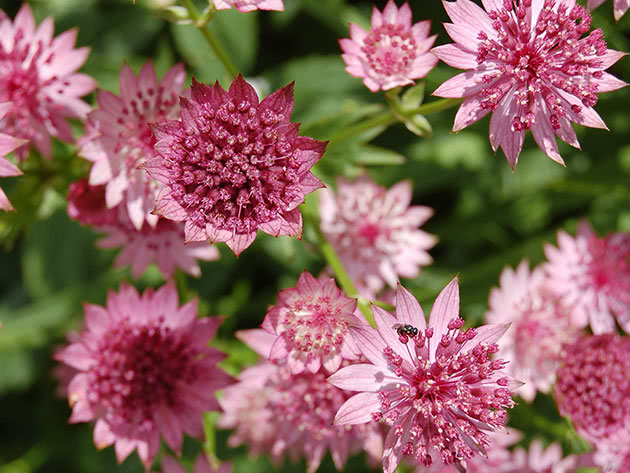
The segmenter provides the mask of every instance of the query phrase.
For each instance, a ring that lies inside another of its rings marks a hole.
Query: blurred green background
[[[566,169],[546,158],[529,135],[514,174],[501,152],[493,154],[488,141],[488,117],[457,135],[450,134],[455,108],[429,117],[434,131],[432,139],[418,138],[399,125],[329,148],[314,172],[330,186],[337,175],[357,176],[366,162],[374,179],[386,186],[403,179],[414,180],[414,203],[433,207],[436,215],[423,227],[441,239],[431,253],[436,262],[416,279],[404,281],[427,309],[443,285],[458,272],[461,280],[462,314],[470,324],[479,324],[486,309],[488,293],[505,265],[514,266],[525,257],[535,264],[543,259],[543,242],[554,242],[558,228],[574,232],[577,220],[586,216],[600,234],[630,229],[630,88],[601,95],[597,108],[611,132],[576,127],[582,151],[560,143]],[[116,288],[121,280],[130,278],[128,271],[110,269],[116,252],[95,249],[96,234],[66,217],[65,199],[68,183],[86,174],[90,166],[76,155],[76,147],[55,143],[55,157],[49,162],[32,155],[24,165],[25,176],[0,181],[18,212],[0,214],[0,360],[0,473],[84,473],[139,472],[143,470],[135,454],[117,468],[112,448],[99,453],[92,444],[92,424],[68,425],[69,407],[56,395],[51,352],[63,342],[65,333],[80,326],[83,300],[103,304],[107,288]],[[385,106],[382,94],[370,94],[360,80],[346,75],[337,40],[348,35],[348,21],[367,25],[372,4],[382,8],[385,1],[285,0],[286,12],[240,14],[234,10],[220,13],[210,25],[246,78],[265,79],[268,92],[296,80],[294,121],[303,122],[301,133],[328,139],[350,122]],[[79,45],[93,48],[83,71],[95,77],[102,89],[117,92],[119,67],[126,61],[137,71],[147,59],[152,59],[160,77],[174,62],[185,61],[189,74],[202,81],[228,83],[226,74],[194,26],[169,24],[152,9],[160,0],[92,0],[40,0],[31,2],[38,22],[52,14],[57,33],[78,25]],[[232,353],[227,365],[233,371],[256,358],[232,337],[234,330],[258,326],[280,288],[294,286],[300,272],[305,268],[316,274],[325,266],[307,232],[303,241],[261,235],[238,260],[221,244],[221,261],[201,264],[203,276],[199,279],[177,276],[182,298],[201,297],[201,314],[227,315],[216,344]],[[511,424],[527,432],[526,440],[535,435],[562,441],[567,453],[583,447],[559,417],[551,398],[539,396],[533,407],[521,402],[512,415]],[[595,11],[593,25],[603,29],[610,48],[630,51],[630,13],[615,25],[610,1]],[[218,432],[218,457],[235,461],[236,473],[273,471],[268,459],[248,460],[245,448],[231,449],[226,446],[227,432]],[[449,42],[440,22],[447,20],[439,0],[411,0],[415,21],[433,19],[432,31],[439,34],[438,43]],[[427,79],[427,102],[431,91],[456,71],[440,64]],[[135,284],[140,288],[162,284],[162,279],[153,267]],[[630,82],[630,59],[625,58],[611,70],[617,76]],[[352,458],[346,472],[368,471],[363,458]],[[1,0],[0,7],[12,18],[21,3]],[[305,472],[304,463],[284,465],[283,472]],[[193,456],[200,447],[190,439],[185,446],[186,456]],[[319,471],[335,471],[328,456]],[[95,93],[85,99],[95,104]]]

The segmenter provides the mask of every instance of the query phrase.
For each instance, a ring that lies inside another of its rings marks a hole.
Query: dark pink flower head
[[[630,423],[630,338],[609,334],[584,337],[571,345],[564,346],[561,365],[558,370],[555,394],[560,413],[569,417],[580,434],[591,440],[597,440],[609,436]]]
[[[176,221],[185,221],[186,241],[198,241],[225,242],[237,256],[254,241],[258,229],[275,236],[282,235],[301,237],[302,219],[298,207],[304,200],[305,195],[322,186],[321,182],[309,171],[323,154],[327,143],[298,135],[299,124],[289,122],[293,107],[293,84],[280,89],[260,102],[254,89],[239,75],[226,92],[217,81],[213,87],[193,81],[190,99],[181,98],[181,121],[170,121],[156,125],[154,131],[158,140],[155,147],[160,157],[148,162],[146,166],[149,174],[164,185],[159,194],[155,213]]]
[[[565,300],[566,305],[571,306],[575,324],[581,327],[589,325],[595,334],[616,332],[615,319],[625,332],[630,333],[630,233],[613,233],[603,238],[598,237],[586,221],[581,221],[575,239],[561,230],[558,234],[558,249],[550,244],[545,245],[545,252],[548,262],[544,267],[548,277],[547,287]]]
[[[256,10],[267,10],[284,11],[283,0],[213,0],[214,5],[217,10],[231,9],[233,5],[237,10],[244,13]]]
[[[614,5],[614,16],[616,21],[619,21],[626,12],[630,7],[630,0],[614,0],[613,7]],[[606,0],[588,0],[588,8],[592,10],[602,4]],[[630,471],[630,467],[628,470]]]
[[[4,156],[18,148],[25,143],[25,141],[10,135],[4,133],[0,133],[0,177],[5,177],[18,176],[22,174],[21,170],[4,157]],[[6,195],[0,187],[0,210],[14,210]],[[11,108],[11,103],[0,103],[0,123]]]
[[[455,43],[434,48],[432,52],[447,64],[466,71],[443,83],[433,94],[439,96],[465,99],[456,116],[453,131],[458,131],[477,121],[492,111],[490,123],[490,141],[493,149],[502,148],[512,168],[516,166],[526,131],[530,129],[536,142],[551,159],[563,164],[556,142],[555,136],[577,148],[579,144],[571,122],[590,127],[607,128],[593,108],[597,101],[597,94],[618,89],[627,84],[604,72],[625,54],[607,49],[601,30],[595,30],[587,36],[591,22],[590,14],[574,0],[482,0],[485,11],[470,0],[458,0],[454,2],[443,2],[452,23],[445,24],[447,31]]]
[[[362,78],[365,85],[373,92],[390,89],[414,83],[413,79],[423,78],[431,71],[439,60],[428,51],[436,40],[437,35],[429,36],[430,21],[423,21],[412,25],[412,10],[406,2],[398,9],[394,0],[389,0],[382,13],[374,6],[371,21],[371,29],[367,32],[356,24],[350,23],[350,39],[341,39],[339,43],[343,52],[342,57],[346,65],[346,71],[352,76]]]
[[[115,225],[118,219],[119,213],[119,209],[107,209],[105,199],[105,186],[91,186],[86,178],[70,183],[68,191],[68,214],[70,218],[79,222],[83,225],[91,225],[97,227]]]
[[[216,366],[225,356],[216,349],[207,346],[221,322],[220,318],[206,318],[197,320],[197,300],[192,301],[179,308],[176,287],[170,283],[155,291],[148,289],[141,295],[131,286],[123,284],[118,293],[110,292],[106,307],[85,304],[86,327],[78,340],[56,354],[57,359],[79,370],[68,386],[69,400],[73,410],[70,422],[87,422],[95,419],[94,440],[98,449],[115,443],[116,456],[121,463],[135,448],[146,467],[150,466],[157,453],[161,435],[174,452],[180,452],[183,432],[195,437],[203,435],[202,412],[220,408],[213,392],[231,383],[231,378]]]
[[[205,454],[201,453],[197,458],[193,467],[192,473],[233,473],[233,466],[229,463],[223,463],[216,469],[211,466]],[[168,455],[164,455],[162,458],[162,473],[188,473],[176,459]]]
[[[343,368],[329,378],[329,382],[342,389],[360,392],[344,403],[335,416],[335,424],[361,424],[372,420],[383,421],[390,427],[384,446],[383,464],[385,473],[393,473],[403,456],[429,467],[435,460],[448,464],[465,462],[479,452],[483,453],[489,442],[487,432],[502,429],[507,421],[507,409],[513,407],[512,390],[518,386],[503,370],[507,362],[489,357],[500,349],[495,342],[507,331],[508,325],[488,325],[475,329],[460,330],[464,322],[459,316],[459,289],[457,277],[443,289],[434,303],[428,325],[418,301],[403,287],[398,287],[395,317],[377,306],[372,307],[377,329],[361,327],[352,330],[356,343],[371,364],[356,364]]]
[[[528,262],[523,260],[515,271],[506,267],[500,275],[500,287],[491,289],[489,300],[489,310],[486,314],[486,322],[491,324],[504,323],[511,324],[503,339],[497,356],[509,362],[506,371],[515,378],[526,383],[517,393],[528,402],[533,401],[537,391],[548,393],[553,385],[562,347],[566,343],[572,343],[581,335],[581,329],[571,322],[571,309],[546,288],[547,279],[542,268],[537,268],[530,272]]]
[[[179,113],[179,96],[182,91],[186,75],[183,65],[176,65],[168,71],[161,82],[157,82],[155,70],[151,62],[147,62],[136,78],[129,66],[123,65],[120,72],[120,97],[106,91],[101,91],[98,96],[99,109],[93,111],[89,114],[86,126],[86,134],[80,141],[80,155],[94,163],[90,175],[90,185],[106,185],[106,200],[108,208],[112,208],[123,202],[136,229],[140,230],[145,220],[153,227],[157,224],[158,217],[150,213],[154,208],[159,183],[152,180],[140,166],[147,160],[155,156],[154,146],[155,139],[149,125],[151,123],[177,118]]]
[[[360,353],[350,334],[350,328],[364,323],[354,315],[358,300],[345,297],[337,287],[333,278],[318,280],[305,271],[301,275],[295,288],[285,289],[278,294],[278,303],[270,308],[265,317],[262,326],[268,332],[278,336],[271,349],[269,358],[277,362],[286,361],[291,371],[296,374],[305,370],[315,373],[323,366],[330,373],[336,372],[343,359],[355,361]]]
[[[395,288],[399,277],[414,278],[420,273],[420,267],[431,263],[433,258],[426,252],[438,242],[436,237],[419,229],[433,214],[433,210],[426,206],[411,206],[412,194],[411,182],[404,181],[386,189],[364,176],[353,183],[339,178],[337,193],[327,189],[320,191],[320,210],[322,230],[335,249],[361,293],[368,298],[373,298],[386,284]]]
[[[67,118],[85,119],[91,107],[79,98],[95,89],[96,83],[91,77],[76,72],[86,60],[89,53],[88,47],[74,49],[77,33],[76,29],[67,31],[53,39],[53,18],[47,17],[37,28],[30,6],[24,3],[13,22],[0,9],[0,93],[0,103],[11,102],[11,106],[0,121],[0,129],[14,136],[32,142],[41,154],[49,158],[51,154],[51,135],[68,142],[73,141],[72,130]],[[30,148],[26,145],[19,148],[17,152],[20,157],[26,157]]]
[[[286,365],[280,366],[267,361],[241,372],[238,384],[226,388],[219,401],[225,413],[220,420],[220,427],[236,429],[228,441],[231,446],[246,444],[252,454],[270,454],[275,462],[280,462],[285,455],[295,460],[306,456],[308,473],[315,473],[328,449],[336,466],[341,472],[349,454],[364,448],[373,457],[379,458],[382,451],[382,438],[376,424],[372,423],[360,426],[341,426],[333,425],[334,414],[348,398],[348,393],[329,384],[323,372],[313,373],[306,371],[294,375]]]

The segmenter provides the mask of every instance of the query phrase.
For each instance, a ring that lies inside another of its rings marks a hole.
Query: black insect
[[[396,330],[398,335],[402,337],[405,336],[410,338],[414,338],[418,333],[418,329],[408,324],[396,324],[392,327]]]

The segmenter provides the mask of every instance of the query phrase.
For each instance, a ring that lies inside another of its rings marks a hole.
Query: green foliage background
[[[472,325],[480,322],[486,309],[488,293],[505,265],[514,266],[525,257],[535,264],[542,260],[544,242],[554,242],[558,228],[574,232],[579,219],[586,216],[600,234],[630,229],[630,88],[601,95],[597,109],[612,131],[577,128],[582,151],[560,144],[567,168],[548,160],[529,137],[514,174],[501,153],[493,155],[488,140],[488,118],[456,135],[450,134],[455,108],[429,117],[434,131],[432,139],[418,138],[399,124],[329,148],[314,172],[330,186],[337,175],[358,176],[366,163],[373,178],[387,186],[405,178],[414,180],[414,203],[431,206],[436,212],[424,229],[439,236],[440,242],[431,252],[436,262],[416,279],[404,281],[427,309],[447,280],[460,273],[463,317]],[[121,280],[130,278],[128,271],[110,269],[116,252],[95,249],[96,234],[66,217],[65,199],[68,183],[86,174],[90,166],[76,155],[76,147],[56,143],[52,162],[33,155],[25,164],[25,176],[1,181],[18,212],[0,214],[0,360],[0,473],[133,473],[143,471],[136,455],[117,468],[112,448],[97,452],[91,438],[92,425],[68,425],[69,407],[55,395],[51,352],[63,342],[65,333],[81,326],[82,301],[103,304],[108,288],[116,288]],[[240,14],[235,11],[221,12],[211,26],[245,77],[266,79],[269,92],[295,80],[295,121],[303,122],[302,133],[326,140],[351,123],[385,106],[382,94],[371,94],[359,80],[346,75],[336,39],[348,36],[348,22],[368,23],[372,3],[382,8],[385,2],[330,0],[285,0],[286,12]],[[193,26],[168,24],[151,9],[151,1],[111,0],[32,0],[37,21],[53,14],[57,33],[78,25],[79,45],[93,48],[84,71],[95,77],[103,89],[117,92],[119,68],[124,60],[137,71],[147,59],[152,59],[160,76],[176,61],[186,62],[189,73],[201,81],[228,84],[226,73]],[[234,330],[258,326],[279,289],[294,285],[302,269],[318,273],[324,265],[308,232],[303,241],[261,235],[238,260],[222,245],[220,262],[202,263],[202,278],[177,277],[182,299],[201,298],[201,315],[222,314],[227,316],[216,344],[231,353],[226,367],[235,372],[256,357],[232,337]],[[585,448],[559,416],[550,397],[539,396],[534,406],[521,402],[512,415],[511,424],[527,432],[525,443],[535,435],[562,441],[567,453]],[[602,28],[611,48],[630,51],[630,14],[614,25],[611,0],[594,12],[594,26]],[[218,456],[235,462],[237,473],[273,471],[268,459],[248,459],[245,448],[233,449],[226,447],[227,432],[217,433]],[[411,0],[415,21],[431,18],[440,43],[448,41],[440,22],[447,20],[438,0]],[[427,78],[427,102],[436,86],[456,72],[441,64]],[[153,267],[136,284],[140,288],[162,284],[158,271]],[[630,59],[624,59],[613,68],[614,74],[630,82]],[[352,458],[346,472],[368,471],[363,458]],[[20,3],[0,0],[0,5],[12,18]],[[281,472],[305,472],[304,463],[287,464]],[[191,458],[200,446],[187,440],[185,454]],[[319,471],[335,471],[328,456]],[[86,99],[95,104],[96,93]]]

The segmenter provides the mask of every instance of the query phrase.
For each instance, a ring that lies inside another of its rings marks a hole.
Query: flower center
[[[391,77],[405,73],[413,63],[417,55],[417,44],[410,30],[401,25],[385,23],[379,27],[370,31],[363,41],[362,51],[366,56],[373,71],[377,75],[387,77]]]
[[[379,225],[372,223],[367,223],[359,228],[358,235],[367,241],[370,246],[374,245],[381,232]]]

